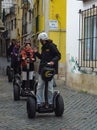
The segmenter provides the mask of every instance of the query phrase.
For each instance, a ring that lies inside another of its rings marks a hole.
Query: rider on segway
[[[58,61],[60,60],[61,56],[61,55],[56,46],[52,41],[53,40],[48,39],[48,36],[46,32],[43,32],[38,35],[38,39],[42,45],[41,51],[41,55],[38,51],[36,47],[34,50],[35,54],[40,60],[39,71],[39,79],[38,83],[36,96],[37,98],[37,103],[38,109],[39,109],[44,106],[44,92],[45,82],[42,78],[41,74],[42,72],[43,67],[44,69],[45,63],[49,63],[49,65],[53,66],[53,67],[55,70],[56,72],[58,68],[57,67]],[[54,82],[53,78],[49,81],[48,82],[48,107],[52,107],[53,105],[53,92],[54,94],[53,86],[53,82]]]
[[[21,72],[20,67],[19,54],[20,45],[20,41],[17,41],[13,49],[13,58],[12,56],[13,60],[13,67],[14,75],[22,73]]]
[[[29,89],[32,89],[33,91],[33,77],[34,65],[35,57],[34,52],[31,46],[31,42],[28,40],[26,40],[25,46],[21,51],[21,56],[22,62],[21,60],[22,72],[22,89],[28,88],[27,86],[30,86]],[[28,76],[27,75],[27,71],[29,71],[28,74]],[[29,78],[28,80],[27,77]],[[29,80],[29,82],[27,81]],[[27,84],[29,83],[29,85]]]
[[[21,51],[20,54],[21,70],[21,75],[15,75],[13,85],[13,90],[14,100],[16,101],[20,100],[20,96],[25,97],[26,97],[32,94],[33,92],[34,94],[36,90],[35,87],[37,84],[37,82],[35,80],[33,72],[34,74],[34,66],[35,56],[33,50],[31,46],[31,43],[28,41],[26,41],[25,46]]]
[[[62,97],[59,91],[55,90],[54,92],[53,87],[53,79],[55,72],[58,68],[57,69],[57,64],[61,57],[61,55],[56,46],[49,38],[48,40],[48,36],[46,32],[43,32],[38,35],[38,39],[39,39],[42,45],[42,49],[41,54],[38,52],[37,48],[34,49],[35,55],[40,59],[39,72],[39,78],[37,88],[36,95],[32,93],[27,99],[27,107],[26,105],[27,110],[28,118],[34,118],[36,114],[36,112],[43,113],[50,113],[55,112],[55,115],[58,116],[62,116],[62,115],[64,111],[64,102]]]
[[[12,82],[14,74],[13,70],[14,72],[13,68],[14,70],[14,64],[13,51],[14,46],[15,48],[16,41],[13,39],[11,42],[11,44],[8,49],[7,52],[9,54],[8,58],[9,56],[11,60],[11,65],[10,66],[8,65],[6,69],[6,73],[8,76],[8,82]]]

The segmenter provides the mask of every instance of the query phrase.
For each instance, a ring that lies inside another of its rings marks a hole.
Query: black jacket
[[[54,62],[54,67],[56,71],[57,74],[58,72],[58,62],[61,58],[61,55],[56,46],[56,45],[51,42],[47,42],[46,44],[42,46],[41,50],[41,54],[37,52],[37,53],[34,54],[40,59],[39,73],[41,73],[41,71],[44,66],[44,64],[49,62],[52,61]]]

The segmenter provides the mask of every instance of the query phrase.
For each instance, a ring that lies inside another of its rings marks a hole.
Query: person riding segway
[[[14,73],[13,75],[14,71],[13,73],[13,48],[15,47],[16,41],[12,39],[11,44],[8,49],[7,51],[8,51],[9,56],[11,59],[11,65],[10,66],[8,65],[6,69],[6,73],[8,77],[8,82],[12,82],[13,78]]]
[[[31,91],[34,91],[35,83],[34,79],[33,78],[34,65],[35,57],[33,50],[31,47],[31,43],[28,41],[26,41],[25,46],[21,51],[20,54],[21,52],[21,76],[20,80],[19,77],[16,77],[14,85],[14,100],[19,100],[21,95],[22,96],[24,97],[29,95],[30,93],[31,95]]]
[[[38,35],[38,39],[42,45],[42,50],[41,54],[40,54],[35,47],[34,51],[36,56],[40,59],[39,72],[39,78],[38,82],[36,95],[31,95],[33,96],[28,97],[27,102],[27,113],[29,118],[34,118],[36,114],[36,111],[42,113],[51,112],[55,111],[55,115],[57,116],[61,116],[63,114],[64,108],[64,104],[63,99],[59,92],[58,91],[54,92],[53,87],[53,77],[56,71],[56,65],[59,60],[60,60],[61,56],[60,52],[58,50],[55,45],[56,44],[53,44],[52,40],[48,39],[48,36],[46,32],[43,32]]]
[[[19,74],[20,74],[20,67],[19,54],[20,45],[20,41],[17,41],[13,49],[13,67],[14,75]]]

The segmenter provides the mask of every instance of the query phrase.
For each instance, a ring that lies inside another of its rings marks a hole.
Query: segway
[[[32,95],[32,93],[36,93],[36,87],[38,82],[35,80],[35,76],[34,75],[32,80],[33,80],[32,84],[31,84],[29,79],[30,67],[30,61],[31,63],[29,54],[28,52],[26,60],[27,62],[27,64],[26,69],[27,67],[26,72],[26,77],[25,84],[23,84],[23,80],[21,80],[21,76],[19,74],[15,75],[13,83],[13,91],[14,99],[15,101],[20,100],[20,96],[25,97]],[[32,90],[31,88],[32,85]]]
[[[7,77],[10,69],[10,66],[8,65],[7,64],[6,71],[6,73]]]
[[[6,70],[6,74],[8,77],[8,82],[12,82],[13,80],[14,75],[14,71],[13,68],[12,68],[9,66],[7,66]]]
[[[11,60],[11,65],[7,65],[7,67],[6,67],[6,75],[8,76],[8,82],[12,82],[14,77],[14,69],[13,69],[12,60]],[[12,59],[12,58],[11,58]]]
[[[52,80],[53,77],[55,73],[55,69],[51,67],[51,66],[47,64],[46,67],[44,67],[41,74],[42,78],[45,82],[45,91],[44,89],[45,100],[44,105],[40,108],[38,107],[37,102],[36,96],[37,95],[33,94],[32,95],[28,97],[27,102],[27,106],[26,104],[27,110],[28,119],[29,118],[35,118],[36,114],[36,112],[43,113],[50,113],[55,112],[55,115],[58,116],[62,116],[62,115],[64,111],[64,102],[62,97],[59,92],[60,91],[54,91],[53,96],[53,103],[52,107],[49,107],[48,100],[48,81]]]

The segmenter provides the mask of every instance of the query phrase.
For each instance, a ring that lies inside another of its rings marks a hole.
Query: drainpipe
[[[60,52],[60,43],[61,31],[61,21],[59,19],[59,14],[56,14],[56,19],[58,20],[59,28],[59,33],[58,44],[58,48]]]
[[[59,28],[58,30],[59,30],[59,37],[58,37],[58,48],[60,52],[60,37],[61,37],[61,21],[59,20],[59,14],[56,14],[56,18],[58,20]],[[59,79],[59,72],[57,76],[57,79]],[[59,65],[58,65],[58,68],[59,68]],[[59,64],[59,63],[58,63]]]
[[[45,24],[44,22],[45,26],[45,30],[47,34],[49,31],[49,0],[43,0],[44,2],[44,9],[45,7],[44,11],[45,10],[44,15],[44,19],[45,21],[44,20]]]

